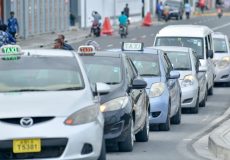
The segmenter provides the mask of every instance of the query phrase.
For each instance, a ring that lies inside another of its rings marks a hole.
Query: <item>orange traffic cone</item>
[[[141,25],[146,26],[151,26],[152,25],[152,21],[151,14],[152,13],[148,12],[144,19],[143,24]]]
[[[109,19],[110,18],[106,17],[105,18],[102,29],[102,34],[105,34],[112,35],[113,30]]]

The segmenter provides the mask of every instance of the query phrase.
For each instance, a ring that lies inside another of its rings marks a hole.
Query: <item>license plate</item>
[[[21,139],[19,140],[13,140],[13,153],[28,153],[41,152],[41,140],[39,139]]]

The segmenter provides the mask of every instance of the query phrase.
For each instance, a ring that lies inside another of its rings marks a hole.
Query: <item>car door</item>
[[[197,58],[197,54],[196,52],[192,50],[192,54],[191,54],[193,66],[194,66],[193,74],[194,74],[198,81],[199,87],[199,96],[200,94],[199,100],[203,100],[202,99],[204,95],[206,90],[206,84],[205,73],[203,72],[199,72],[199,66],[201,65],[198,56]]]
[[[143,127],[145,123],[146,111],[146,106],[145,89],[132,89],[131,87],[130,93],[129,93],[133,102],[133,107],[135,114],[135,126],[134,128],[135,132],[136,132]],[[128,81],[129,86],[132,86],[132,81],[136,78],[138,78],[138,74],[137,74],[136,70],[132,64],[131,60],[128,58],[127,57],[125,61],[126,66]]]
[[[173,68],[169,59],[166,53],[165,55],[164,53],[163,58],[163,62],[164,66],[166,69],[166,81],[168,89],[170,94],[171,104],[171,108],[170,117],[174,115],[176,112],[179,106],[180,100],[180,89],[179,84],[177,79],[169,79],[170,72],[174,69]]]

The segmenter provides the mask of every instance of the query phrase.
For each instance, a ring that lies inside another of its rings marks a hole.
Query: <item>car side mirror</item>
[[[207,72],[207,68],[203,66],[199,66],[199,72]]]
[[[169,77],[169,79],[176,79],[180,78],[180,73],[176,71],[171,71]]]
[[[145,82],[143,79],[137,78],[135,80],[134,78],[132,85],[132,89],[145,89],[147,86],[146,80]]]
[[[214,55],[213,50],[208,50],[208,57],[212,59]]]
[[[96,93],[99,94],[103,95],[104,94],[108,94],[111,90],[111,89],[109,85],[101,82],[97,82],[96,85]]]

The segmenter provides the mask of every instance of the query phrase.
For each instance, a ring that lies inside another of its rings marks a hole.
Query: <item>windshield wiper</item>
[[[140,74],[140,76],[158,76],[160,75],[154,74]]]
[[[105,82],[106,84],[111,85],[119,84],[119,82]]]
[[[227,51],[214,51],[217,53],[227,53]]]
[[[190,70],[190,68],[172,68],[175,70]]]
[[[83,87],[65,87],[67,88],[56,89],[59,91],[65,91],[78,90],[83,89]]]
[[[10,90],[5,92],[30,92],[43,91],[47,91],[49,90],[39,89],[20,89],[16,90]]]

